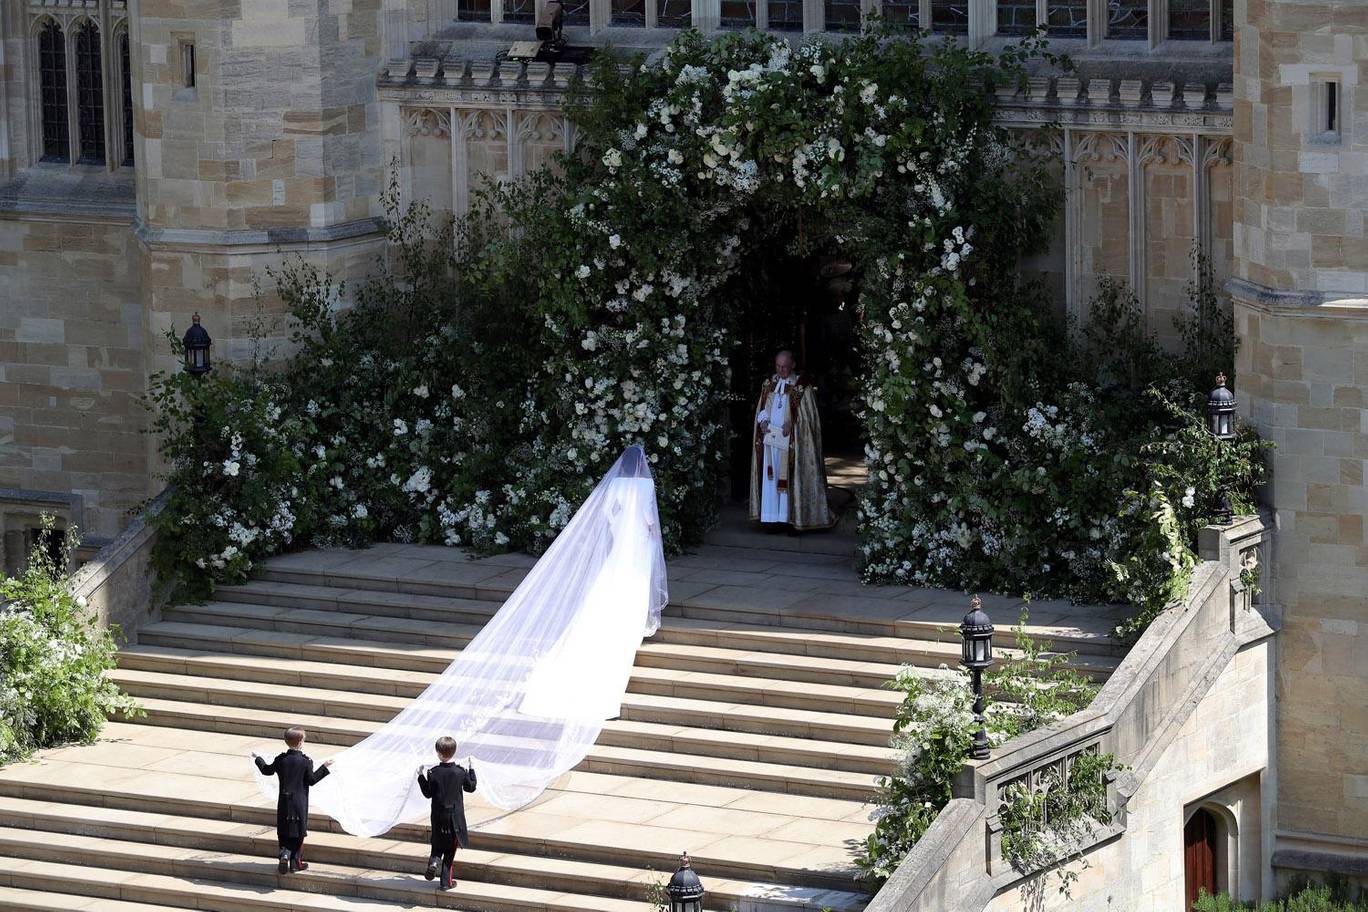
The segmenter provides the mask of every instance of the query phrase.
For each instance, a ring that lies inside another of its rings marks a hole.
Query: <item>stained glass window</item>
[[[457,7],[457,21],[490,22],[492,17],[490,0],[458,0]],[[504,18],[508,18],[507,10]]]
[[[1221,0],[1220,40],[1229,41],[1233,40],[1233,0]]]
[[[919,14],[919,0],[885,0],[881,8],[884,23],[892,26],[916,29],[920,27]]]
[[[778,31],[801,31],[803,27],[803,5],[802,0],[767,0],[768,20],[768,29]]]
[[[859,30],[861,26],[861,5],[860,0],[824,0],[825,20],[825,28],[829,31],[853,32]]]
[[[1210,41],[1210,0],[1169,0],[1169,38],[1175,40]]]
[[[1144,40],[1148,38],[1148,0],[1107,0],[1108,18],[1106,37],[1114,39],[1129,40]]]
[[[85,21],[76,31],[77,92],[80,152],[79,162],[87,164],[103,164],[105,160],[103,94],[103,80],[101,66],[100,35],[93,21]]]
[[[1015,35],[1028,34],[1036,29],[1036,6],[1033,0],[997,0],[997,30],[998,34]]]
[[[932,0],[932,31],[937,32],[963,34],[968,32],[968,0]]]
[[[65,38],[60,28],[54,22],[48,22],[39,30],[39,55],[43,153],[43,161],[69,162],[69,135],[65,49]]]
[[[129,35],[125,30],[119,36],[119,49],[122,87],[121,96],[123,127],[124,158],[122,164],[131,166],[134,162],[133,123]]]
[[[611,0],[611,24],[615,26],[644,27],[645,23],[646,0]]]
[[[755,8],[752,0],[721,0],[720,11],[720,25],[724,28],[747,28],[755,25]]]
[[[657,15],[657,25],[661,27],[676,28],[689,28],[691,24],[691,0],[659,0],[660,4]]]
[[[1047,27],[1049,36],[1067,38],[1083,38],[1087,36],[1087,0],[1058,0],[1049,4],[1047,15]]]

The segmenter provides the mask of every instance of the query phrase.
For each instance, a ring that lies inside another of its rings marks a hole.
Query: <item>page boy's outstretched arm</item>
[[[418,768],[417,781],[422,795],[426,798],[432,798],[434,791],[429,780],[426,778],[424,766],[420,765]]]
[[[325,762],[315,769],[311,769],[308,778],[309,786],[315,785],[329,774],[332,761],[330,760]]]
[[[473,767],[473,758],[471,758],[469,767],[466,771],[466,775],[462,785],[465,792],[474,792],[476,789],[477,779],[475,771]]]
[[[264,775],[273,775],[276,771],[274,761],[269,764],[264,761],[261,757],[253,752],[251,755],[259,771]]]

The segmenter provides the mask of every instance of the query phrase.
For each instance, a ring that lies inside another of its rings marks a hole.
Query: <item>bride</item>
[[[629,446],[506,602],[439,678],[385,726],[335,757],[331,775],[312,790],[313,804],[355,835],[377,836],[400,822],[421,818],[428,808],[412,773],[416,764],[431,760],[431,745],[438,736],[451,735],[479,767],[481,798],[498,807],[511,810],[534,800],[552,781],[581,762],[599,736],[604,721],[618,715],[639,643],[658,628],[667,597],[665,566],[653,480],[641,446]],[[264,793],[274,798],[275,779],[257,778]]]

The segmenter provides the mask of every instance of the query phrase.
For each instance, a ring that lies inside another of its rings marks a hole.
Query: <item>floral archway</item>
[[[351,291],[355,307],[338,315],[330,279],[298,261],[273,276],[295,326],[294,351],[284,362],[219,373],[207,384],[170,374],[153,387],[175,494],[162,522],[159,562],[194,585],[242,575],[256,557],[294,544],[395,539],[540,551],[625,444],[644,442],[655,465],[663,524],[672,548],[698,541],[715,518],[726,447],[727,355],[746,270],[769,252],[837,251],[860,268],[861,400],[871,478],[860,512],[860,561],[867,579],[1135,602],[1152,614],[1184,587],[1198,528],[1227,484],[1244,498],[1256,474],[1249,447],[1216,447],[1190,410],[1193,384],[1229,351],[1159,352],[1118,293],[1104,326],[1071,337],[1047,322],[1043,293],[1016,266],[1048,237],[1061,192],[1045,154],[993,122],[994,87],[1023,80],[1028,65],[1057,63],[1034,38],[994,56],[909,35],[872,35],[800,46],[752,31],[711,37],[685,31],[657,62],[617,65],[604,56],[571,104],[579,145],[558,171],[476,195],[469,218],[433,231],[420,206],[401,213],[391,193],[393,255],[376,278]]]

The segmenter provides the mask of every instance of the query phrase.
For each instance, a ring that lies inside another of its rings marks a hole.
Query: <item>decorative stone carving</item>
[[[1166,109],[1173,107],[1178,90],[1174,83],[1165,81],[1161,82],[1157,81],[1151,85],[1151,100],[1154,107]]]
[[[1110,103],[1111,79],[1090,79],[1087,84],[1086,97],[1089,104],[1094,105],[1105,105]]]
[[[449,136],[451,127],[450,111],[445,110],[422,108],[405,110],[405,122],[408,135],[413,136]]]
[[[1062,106],[1073,106],[1079,101],[1079,93],[1081,85],[1080,80],[1074,77],[1060,76],[1056,82],[1056,93],[1058,103]]]
[[[528,85],[534,87],[538,87],[544,85],[547,81],[552,68],[550,63],[543,61],[530,61],[525,64],[526,77]]]
[[[477,86],[485,86],[490,84],[497,64],[493,59],[470,60],[470,77],[473,84]]]
[[[1138,107],[1141,102],[1144,86],[1140,79],[1122,79],[1119,86],[1119,99],[1124,106],[1131,107]]]
[[[419,58],[414,61],[414,75],[417,82],[421,84],[430,84],[435,81],[438,72],[439,64],[439,60],[432,58]]]

